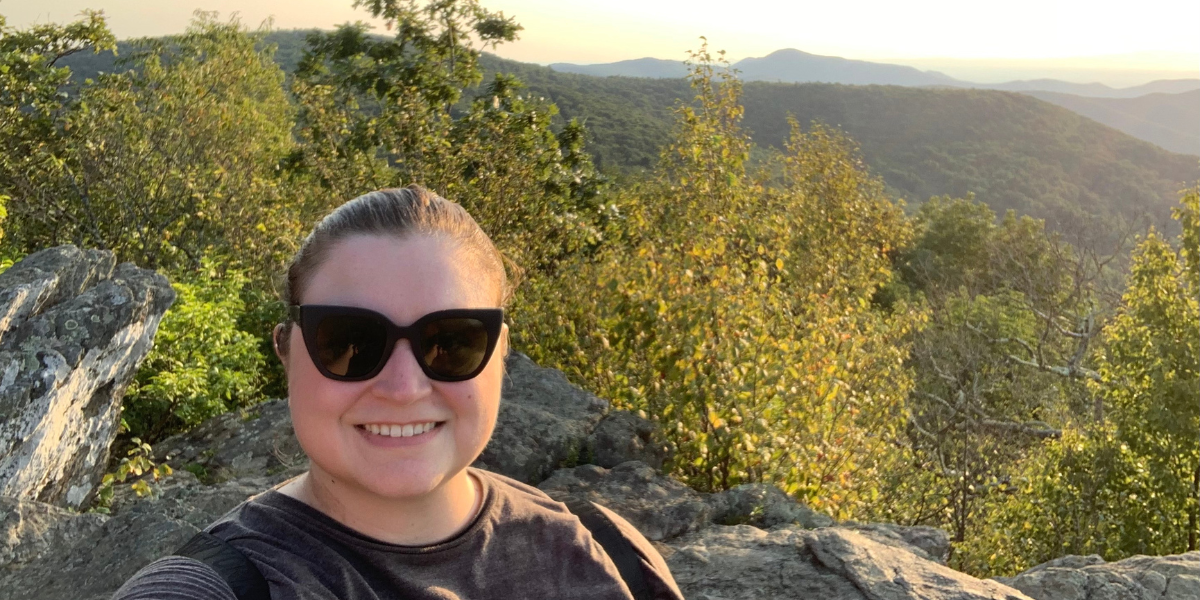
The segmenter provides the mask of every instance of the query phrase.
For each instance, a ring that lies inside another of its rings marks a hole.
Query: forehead
[[[452,308],[476,308],[497,306],[497,282],[474,263],[471,256],[457,244],[441,237],[422,235],[404,236],[356,235],[336,242],[313,274],[304,293],[303,303],[355,306],[379,311],[401,324],[409,323],[430,312]]]

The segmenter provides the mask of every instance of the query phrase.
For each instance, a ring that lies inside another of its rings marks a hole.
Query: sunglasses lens
[[[331,315],[323,318],[318,325],[316,338],[318,359],[323,367],[332,374],[344,377],[361,377],[369,373],[379,365],[386,349],[387,333],[385,325],[376,318],[358,315]]]
[[[422,359],[432,372],[442,377],[454,378],[465,377],[475,372],[483,362],[489,343],[489,335],[484,322],[471,318],[444,318],[426,324],[422,332],[422,347],[420,353]]]

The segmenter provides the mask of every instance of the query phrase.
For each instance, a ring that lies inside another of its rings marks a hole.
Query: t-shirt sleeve
[[[631,542],[640,559],[641,565],[647,579],[647,583],[655,600],[684,600],[683,596],[661,555],[639,531],[625,519],[603,506],[595,504],[617,526],[625,538]]]
[[[238,600],[230,587],[211,566],[192,558],[177,556],[167,556],[151,563],[136,573],[119,588],[111,600]]]

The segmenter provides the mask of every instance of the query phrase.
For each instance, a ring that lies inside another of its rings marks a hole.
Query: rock
[[[660,470],[668,457],[667,449],[653,439],[654,426],[652,422],[626,411],[614,410],[605,415],[596,426],[588,440],[592,456],[591,463],[608,469],[629,461],[638,461]]]
[[[0,495],[75,507],[84,506],[103,474],[120,415],[120,399],[151,344],[161,318],[174,299],[174,292],[164,277],[128,263],[112,268],[112,254],[64,246],[32,254],[0,275],[0,396]]]
[[[107,599],[125,580],[154,559],[172,553],[198,531],[253,495],[270,486],[260,477],[206,486],[185,471],[171,478],[168,485],[157,489],[154,497],[136,499],[114,504],[114,517],[91,514],[73,514],[38,502],[0,498],[0,535],[18,539],[17,548],[24,553],[26,547],[41,551],[20,555],[6,565],[0,553],[0,597],[30,600],[50,600],[62,598]],[[4,517],[4,511],[13,507],[21,513],[17,518]],[[18,523],[34,515],[36,525]]]
[[[712,510],[701,495],[678,481],[662,475],[655,469],[643,463],[631,461],[619,465],[609,470],[591,464],[560,470],[537,486],[554,499],[565,502],[570,498],[593,501],[611,509],[627,520],[652,541],[665,540],[706,526],[712,519]]]
[[[98,514],[79,514],[45,503],[14,498],[0,497],[0,572],[42,559],[73,545],[75,541],[103,524],[108,518]]]
[[[308,459],[296,439],[286,399],[277,399],[262,403],[245,410],[232,412],[212,418],[189,432],[169,438],[155,445],[155,453],[158,461],[165,461],[177,470],[189,470],[208,483],[255,476],[272,478],[280,474],[289,475],[307,470]]]
[[[500,473],[526,483],[535,484],[545,479],[556,469],[563,466],[569,467],[590,462],[588,438],[592,431],[608,409],[608,403],[571,384],[561,372],[537,366],[528,357],[513,351],[506,360],[506,375],[502,390],[502,399],[496,428],[489,443],[474,466]]]
[[[807,547],[811,550],[816,560],[826,568],[846,578],[871,599],[926,599],[945,598],[964,599],[1024,600],[1029,598],[1017,590],[992,580],[980,580],[924,558],[900,548],[879,543],[854,530],[845,528],[824,528],[810,531],[800,531]]]
[[[747,524],[762,528],[770,528],[787,524],[797,524],[804,528],[828,527],[834,524],[833,519],[798,503],[779,488],[770,484],[742,484],[725,491],[711,495],[707,500],[713,508],[713,518],[716,523],[728,525]]]
[[[995,578],[1000,581],[1020,590],[1036,600],[1200,600],[1200,552],[1191,552],[1184,554],[1158,557],[1136,556],[1108,564],[1099,556],[1065,556],[1034,567],[1012,578]]]
[[[792,525],[766,531],[747,525],[721,526],[717,525],[665,543],[670,549],[667,562],[685,597],[692,600],[789,599],[819,598],[833,600],[1029,600],[1026,596],[995,581],[982,581],[920,557],[904,549],[875,542],[859,532],[839,527],[808,530]]]
[[[784,529],[765,531],[749,525],[721,526],[717,525],[682,537],[667,543],[668,551],[662,553],[685,598],[692,600],[740,600],[785,599],[861,600],[866,598],[851,581],[825,568],[817,562],[796,530]]]
[[[948,560],[951,546],[949,534],[941,529],[924,526],[906,526],[878,523],[862,524],[848,521],[838,526],[854,529],[881,543],[893,545],[901,544],[922,557],[943,564]]]
[[[74,297],[95,284],[111,276],[115,263],[113,253],[99,250],[81,250],[73,246],[65,245],[40,251],[29,255],[0,274],[0,340],[25,320],[28,316],[39,313],[46,307]]]

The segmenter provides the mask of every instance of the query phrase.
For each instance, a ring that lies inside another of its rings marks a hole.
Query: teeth
[[[392,437],[409,437],[422,434],[432,429],[437,425],[434,421],[421,424],[415,425],[410,424],[406,425],[394,425],[366,424],[362,427],[374,434]]]

